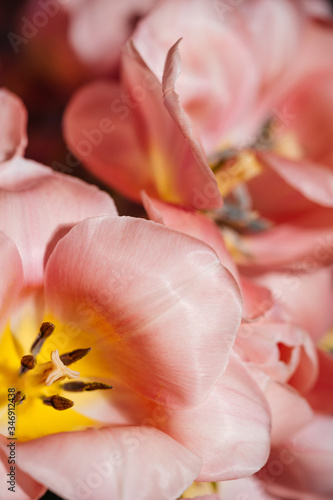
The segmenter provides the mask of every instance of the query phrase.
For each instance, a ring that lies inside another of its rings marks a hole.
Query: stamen
[[[240,233],[257,233],[266,230],[272,226],[272,224],[269,220],[262,217],[255,211],[251,210],[245,210],[229,202],[225,201],[222,208],[212,213],[212,216],[218,224],[230,227]]]
[[[82,381],[74,381],[72,382],[66,382],[66,383],[62,385],[62,389],[72,392],[80,392],[87,391],[104,390],[111,389],[114,387],[113,386],[106,384],[97,382],[87,383],[86,383]]]
[[[41,326],[38,334],[34,342],[31,347],[30,351],[33,355],[37,355],[40,351],[46,339],[51,336],[56,326],[49,322],[43,322]]]
[[[91,348],[87,348],[83,349],[77,349],[72,351],[68,353],[66,353],[60,356],[60,359],[64,365],[68,366],[75,362],[80,360],[88,354],[91,350]]]
[[[26,396],[23,392],[19,391],[15,394],[14,400],[14,404],[20,405],[26,398]]]
[[[37,363],[35,356],[31,355],[26,355],[22,357],[21,362],[21,366],[19,371],[19,375],[21,375],[34,368],[36,368],[35,367]]]
[[[57,380],[65,378],[65,377],[70,378],[78,378],[80,375],[80,373],[71,369],[64,365],[59,356],[59,352],[60,351],[56,350],[51,352],[51,359],[52,367],[50,372],[45,381],[45,385],[49,386],[53,384]]]
[[[44,397],[42,402],[46,405],[51,406],[55,409],[59,411],[67,410],[68,409],[73,407],[75,403],[71,400],[61,396],[57,395],[54,395],[50,397]]]

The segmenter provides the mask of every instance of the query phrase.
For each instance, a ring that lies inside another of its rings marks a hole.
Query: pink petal
[[[318,341],[329,329],[333,323],[333,313],[331,299],[333,291],[333,268],[323,268],[314,272],[266,273],[257,278],[256,282],[268,287],[271,291],[274,297],[275,301],[279,304],[285,320],[292,323],[297,324],[309,333],[314,341]],[[316,289],[316,293],[312,292]]]
[[[260,469],[266,462],[270,447],[270,415],[265,397],[242,363],[236,355],[232,354],[227,368],[209,396],[200,406],[192,409],[172,411],[163,426],[164,430],[202,459],[202,466],[198,480],[203,481],[219,481],[244,477],[252,474]]]
[[[75,178],[55,172],[48,168],[31,161],[15,157],[12,161],[3,164],[0,174],[0,229],[13,239],[19,251],[23,263],[24,275],[24,282],[26,286],[39,286],[43,281],[44,266],[57,241],[77,222],[87,217],[92,216],[116,213],[116,208],[111,198],[94,186],[85,183]]]
[[[305,214],[308,211],[318,208],[318,205],[314,203],[307,198],[298,190],[291,185],[267,163],[265,157],[280,158],[270,153],[265,153],[265,156],[261,153],[252,152],[257,155],[259,161],[264,165],[264,160],[266,168],[263,168],[261,174],[251,179],[247,182],[247,186],[252,202],[252,208],[260,213],[261,216],[267,218],[275,224],[285,224],[294,220],[297,216]],[[280,161],[286,161],[281,156]]]
[[[305,0],[305,7],[307,11],[310,15],[317,16],[330,17],[331,13],[329,3],[324,0]]]
[[[104,349],[103,355],[108,361],[113,373],[122,380],[148,397],[173,406],[186,406],[199,404],[208,394],[226,367],[229,355],[240,320],[241,304],[238,288],[230,273],[221,266],[215,253],[205,244],[152,222],[139,219],[112,217],[106,217],[87,220],[77,225],[58,244],[51,256],[46,271],[46,294],[49,307],[61,321],[74,321],[97,340],[98,349]]]
[[[271,168],[296,190],[301,192],[305,197],[314,202],[327,207],[333,207],[333,170],[322,165],[306,159],[302,160],[292,160],[269,153],[260,153],[259,158],[265,165]]]
[[[82,61],[97,69],[100,72],[112,69],[116,66],[119,61],[121,53],[121,49],[130,35],[135,18],[143,16],[150,7],[154,4],[155,0],[147,0],[119,2],[114,0],[98,0],[94,2],[83,0],[76,2],[69,2],[64,3],[64,8],[69,10],[71,17],[69,29],[69,37],[72,45],[75,51]]]
[[[126,196],[135,200],[138,198],[138,190],[143,186],[149,186],[153,184],[144,151],[141,147],[142,132],[137,131],[134,116],[134,110],[121,103],[121,87],[115,83],[97,82],[85,86],[77,92],[67,107],[64,117],[64,135],[70,147],[91,171],[105,182],[111,184],[116,190],[120,191]],[[116,111],[109,110],[112,105]],[[108,128],[104,124],[109,124]]]
[[[235,263],[225,245],[221,231],[215,223],[209,218],[197,212],[168,204],[162,202],[148,197],[146,193],[142,192],[142,198],[143,204],[150,219],[186,234],[195,237],[211,246],[216,252],[220,261],[232,274],[238,282],[240,286],[244,301],[243,316],[249,319],[253,319],[262,316],[271,308],[273,304],[271,295],[268,289],[250,282],[244,277],[240,277]]]
[[[198,139],[196,139],[190,119],[186,114],[180,104],[179,97],[174,88],[181,69],[181,61],[178,47],[180,40],[172,46],[167,55],[162,82],[163,97],[165,106],[188,142],[191,148],[201,170],[193,171],[189,176],[183,171],[185,186],[191,181],[196,188],[202,190],[202,184],[204,183],[203,191],[210,199],[206,200],[205,205],[194,205],[195,208],[217,208],[222,205],[222,201],[214,175],[209,167],[204,153]],[[195,174],[195,178],[193,180],[193,174]]]
[[[333,400],[332,396],[333,392],[333,359],[331,355],[318,349],[319,374],[316,383],[312,388],[311,392],[307,394],[307,399],[313,408],[318,412],[333,414]]]
[[[222,483],[221,490],[222,488],[221,496],[221,500],[279,500],[278,498],[269,494],[265,490],[265,484],[260,481],[254,476],[242,479],[234,481],[227,481]]]
[[[150,219],[154,221],[176,230],[194,237],[204,242],[212,247],[217,254],[221,263],[232,273],[236,280],[238,280],[238,270],[230,254],[225,245],[223,238],[219,229],[211,219],[195,211],[186,209],[182,207],[171,205],[148,197],[147,193],[142,193],[142,201],[145,209]]]
[[[296,326],[287,323],[279,322],[272,322],[265,320],[260,320],[255,322],[241,325],[236,340],[235,348],[242,358],[256,365],[268,375],[278,382],[287,382],[303,393],[312,387],[316,380],[318,373],[317,359],[315,347],[310,338],[305,331]]]
[[[331,416],[323,416],[317,415],[310,425],[300,430],[292,439],[285,442],[281,448],[273,450],[269,459],[264,469],[260,472],[259,476],[263,479],[273,475],[269,471],[280,469],[280,474],[275,474],[275,481],[267,481],[268,490],[279,497],[288,498],[293,498],[301,500],[329,500],[332,498],[333,486],[332,467],[333,469],[333,420]],[[284,456],[284,460],[281,464],[281,456]],[[280,462],[279,466],[275,465]]]
[[[221,206],[222,201],[213,175],[196,140],[189,136],[189,130],[180,130],[164,106],[161,84],[149,69],[130,41],[124,48],[122,62],[122,86],[104,82],[88,85],[77,94],[68,106],[64,121],[64,134],[70,146],[92,172],[132,199],[139,201],[142,188],[151,196],[191,207],[204,208]],[[166,66],[166,73],[170,70]]]
[[[141,499],[148,500],[169,500],[182,494],[193,481],[199,472],[201,462],[198,458],[175,441],[156,429],[143,427],[126,427],[95,429],[80,432],[56,434],[19,444],[18,449],[19,464],[22,469],[57,494],[69,500],[85,499],[94,500],[110,500],[110,498],[125,500]]]
[[[305,171],[303,176],[302,166],[297,174],[301,185],[297,186],[297,178],[292,170],[289,175],[288,169],[278,165],[278,173],[286,177],[287,181],[312,199],[320,204],[332,206],[332,201],[329,197],[332,187],[333,156],[330,139],[333,132],[332,119],[333,93],[332,89],[333,79],[333,74],[330,64],[325,70],[310,76],[302,81],[288,98],[291,117],[282,132],[292,132],[297,138],[308,162],[300,162],[305,164]],[[309,181],[314,185],[314,193],[308,187]],[[321,202],[321,194],[325,198]],[[325,177],[328,181],[325,187]],[[314,200],[311,196],[317,196]]]
[[[12,240],[1,231],[0,232],[0,260],[2,264],[0,268],[0,327],[2,327],[6,321],[8,321],[11,309],[14,304],[23,285],[23,275],[22,262],[18,251]]]
[[[259,286],[253,282],[241,275],[240,281],[241,289],[243,297],[244,302],[243,315],[247,320],[252,320],[257,319],[263,316],[271,310],[274,304],[272,295],[269,289],[263,286]]]
[[[2,435],[0,441],[0,482],[1,500],[12,500],[13,498],[16,500],[37,500],[45,494],[46,490],[45,486],[37,482],[20,468],[18,466],[16,462],[15,465],[8,463],[8,457],[10,453],[10,447],[6,447],[11,441],[10,439],[6,440]],[[15,467],[15,479],[14,483],[15,487],[15,492],[7,489],[14,485],[6,482],[12,480],[8,474],[13,471],[10,467]],[[15,441],[15,454],[17,459],[17,443]]]
[[[195,500],[220,500],[220,497],[214,494],[215,495],[208,495],[192,497]],[[191,500],[187,498],[186,498],[183,500]]]
[[[27,144],[27,136],[26,132],[27,120],[27,112],[21,100],[16,95],[5,89],[0,89],[0,110],[1,108],[0,121],[1,136],[0,139],[0,163],[8,160],[15,156],[23,156]]]
[[[177,92],[180,96],[181,104],[190,117],[199,133],[206,153],[211,154],[221,147],[221,142],[228,142],[231,128],[251,110],[259,77],[257,65],[249,48],[248,32],[244,22],[239,14],[240,8],[229,7],[229,12],[223,14],[223,5],[207,2],[198,0],[191,2],[191,19],[189,19],[187,1],[174,0],[160,3],[138,26],[133,36],[134,42],[152,70],[162,81],[164,55],[171,45],[182,37],[181,53],[183,65],[180,77],[177,81]],[[176,94],[172,99],[176,110],[178,106]],[[246,82],[242,76],[246,73]],[[171,75],[175,80],[176,74]]]
[[[255,365],[250,365],[249,368],[252,375],[264,394],[268,403],[270,409],[272,421],[271,434],[271,445],[279,445],[285,439],[290,438],[293,434],[306,425],[310,423],[313,418],[313,413],[308,403],[298,392],[288,385],[277,382],[263,372]]]
[[[107,425],[121,426],[130,425],[134,426],[141,425],[147,419],[151,418],[151,413],[155,410],[155,405],[151,401],[144,398],[139,394],[124,384],[118,378],[87,377],[81,371],[81,377],[87,382],[101,382],[113,386],[113,389],[108,391],[95,391],[79,393],[75,393],[75,409],[78,413],[88,417],[102,424]],[[63,390],[61,396],[68,397],[69,393]]]
[[[269,403],[272,415],[272,422],[271,441],[272,445],[277,444],[287,438],[310,422],[313,417],[313,413],[310,407],[304,398],[301,397],[297,391],[285,385],[272,381],[270,387],[265,391],[265,395]]]
[[[332,209],[318,207],[314,207],[310,212],[305,212],[271,228],[264,232],[253,236],[247,236],[243,238],[244,247],[247,253],[250,257],[247,263],[244,258],[245,268],[248,263],[251,268],[255,267],[260,268],[280,267],[290,269],[295,268],[300,270],[300,272],[311,272],[320,267],[330,265],[333,261],[333,236],[332,221],[333,213]]]

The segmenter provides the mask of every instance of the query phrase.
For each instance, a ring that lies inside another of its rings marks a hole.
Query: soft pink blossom
[[[333,445],[333,420],[331,415],[325,415],[317,414],[315,418],[310,424],[294,434],[291,438],[283,442],[277,447],[272,449],[271,455],[267,463],[258,475],[267,491],[280,498],[292,498],[296,500],[331,500],[333,490],[332,469]],[[280,473],[276,474],[278,469]]]
[[[60,354],[89,346],[93,349],[76,367],[85,381],[108,383],[114,390],[72,393],[57,382],[45,388],[41,382],[39,396],[27,386],[27,397],[17,408],[17,449],[19,480],[18,486],[19,498],[32,500],[48,488],[60,495],[72,500],[87,493],[99,500],[112,496],[124,500],[132,499],[140,491],[146,500],[158,498],[169,500],[182,494],[195,478],[213,480],[245,477],[260,469],[268,457],[270,416],[266,400],[236,354],[231,352],[241,317],[241,298],[238,286],[232,275],[220,262],[214,250],[199,240],[150,221],[117,216],[112,199],[94,187],[16,155],[0,167],[0,224],[1,281],[0,294],[2,336],[0,354],[2,387],[20,385],[30,373],[18,377],[20,358],[28,353],[42,322],[52,318],[58,332],[53,333],[37,355],[37,369],[57,349]],[[61,412],[42,403],[47,389],[74,399],[74,407]],[[5,480],[7,421],[1,421],[0,460],[1,481]]]
[[[241,275],[224,244],[222,234],[209,218],[195,212],[151,199],[143,192],[143,202],[150,218],[154,220],[204,241],[216,250],[221,262],[232,272],[238,283],[243,297],[243,321],[239,329],[233,349],[247,365],[268,401],[272,415],[272,424],[271,437],[272,443],[278,443],[312,420],[314,414],[304,396],[318,381],[318,360],[315,346],[306,328],[310,321],[302,321],[301,309],[307,307],[307,287],[294,301],[298,308],[294,307],[294,314],[291,314],[273,299],[277,290],[272,286],[270,290],[262,286],[258,286],[256,282]],[[318,272],[324,285],[323,294],[327,292],[327,284],[331,284],[331,275],[323,270]],[[313,317],[313,325],[318,312],[309,311],[308,318]],[[263,285],[271,284],[269,280],[258,281]],[[289,289],[285,287],[291,298],[287,303],[294,299]],[[290,415],[289,408],[299,409]],[[283,284],[283,275],[279,280]]]
[[[147,66],[133,44],[129,42],[123,50],[121,84],[102,81],[90,84],[80,90],[71,101],[66,111],[64,119],[64,133],[69,146],[93,172],[127,196],[137,201],[140,201],[140,192],[143,188],[149,195],[187,206],[200,208],[203,189],[210,193],[209,207],[218,207],[223,204],[213,175],[207,163],[204,153],[187,117],[182,113],[175,96],[169,87],[169,81],[175,72],[173,55],[178,46],[173,47],[167,60],[162,85]]]
[[[238,161],[245,177],[248,202],[247,210],[259,215],[259,223],[263,220],[269,223],[259,234],[250,231],[240,238],[238,261],[246,267],[261,269],[280,266],[290,269],[297,262],[312,258],[317,268],[332,263],[332,223],[333,176],[330,154],[331,97],[333,41],[330,20],[310,17],[312,10],[306,2],[252,0],[223,10],[218,3],[195,0],[188,2],[170,0],[160,4],[140,23],[133,36],[134,44],[147,71],[153,71],[161,83],[166,108],[188,142],[198,163],[191,162],[166,122],[166,110],[152,101],[151,95],[135,95],[139,79],[130,79],[126,76],[134,65],[128,58],[128,49],[123,56],[123,94],[105,83],[88,86],[77,95],[69,106],[65,119],[65,136],[71,147],[92,171],[126,195],[137,200],[139,189],[145,189],[149,195],[174,203],[201,209],[216,208],[218,204],[217,185],[226,198],[243,178],[233,178]],[[79,145],[87,136],[87,130],[97,129],[105,116],[115,121],[112,134],[94,134],[96,144],[84,153]],[[224,155],[230,157],[223,168],[215,172],[216,180],[210,176],[203,150],[213,168]],[[260,170],[251,175],[239,152],[242,147],[254,158],[251,165]],[[325,258],[318,258],[322,242],[327,250]],[[124,94],[133,97],[126,104]],[[180,47],[174,41],[182,37]],[[120,147],[128,153],[120,156]],[[191,6],[191,19],[186,13]],[[114,112],[109,114],[110,102]],[[161,102],[161,90],[157,87]],[[123,122],[119,121],[122,112]]]

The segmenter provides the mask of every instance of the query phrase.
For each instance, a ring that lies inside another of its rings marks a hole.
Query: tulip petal
[[[272,295],[269,289],[263,286],[258,285],[246,278],[242,276],[240,279],[241,288],[243,296],[244,302],[243,316],[247,320],[251,320],[258,319],[262,317],[268,313],[273,307],[274,303]]]
[[[133,23],[136,17],[142,17],[156,0],[141,0],[139,4],[136,0],[132,0],[124,2],[119,2],[115,0],[102,0],[95,2],[82,0],[78,2],[63,2],[63,8],[68,10],[70,14],[69,37],[74,50],[81,60],[88,64],[98,71],[109,71],[116,68],[118,63],[122,47],[130,35]]]
[[[185,185],[189,185],[190,179],[194,186],[200,186],[200,191],[204,182],[204,188],[203,190],[205,194],[209,193],[209,198],[202,207],[194,205],[195,208],[219,208],[222,204],[221,196],[213,173],[208,164],[200,143],[195,137],[192,124],[189,118],[181,106],[179,96],[175,91],[175,84],[180,72],[181,66],[179,47],[180,40],[172,46],[167,55],[162,82],[162,87],[164,103],[170,114],[190,145],[196,159],[201,170],[193,171],[190,174],[183,171]]]
[[[290,159],[270,153],[260,153],[258,156],[263,163],[271,168],[296,190],[300,192],[308,199],[322,206],[333,207],[333,170],[320,164],[306,159],[298,160],[294,160]]]
[[[333,236],[332,221],[333,213],[332,209],[318,207],[309,212],[305,212],[271,228],[264,232],[253,236],[245,236],[243,239],[244,248],[249,257],[245,258],[241,264],[246,268],[247,266],[266,269],[278,267],[292,270],[293,268],[302,272],[314,271],[317,268],[330,265],[333,261]]]
[[[221,486],[222,491],[221,500],[280,500],[276,497],[271,495],[265,491],[265,485],[254,476],[247,478],[241,479],[234,481],[230,481],[224,482]]]
[[[161,81],[163,73],[163,56],[172,44],[183,37],[181,49],[183,70],[177,83],[177,88],[182,106],[193,122],[203,143],[205,152],[210,155],[230,141],[233,127],[239,119],[241,123],[251,109],[254,101],[259,74],[250,46],[246,24],[239,15],[242,6],[234,6],[197,0],[191,2],[191,19],[188,18],[188,5],[186,0],[172,0],[167,2],[162,2],[153,9],[138,26],[133,35],[134,42],[148,65]],[[178,106],[176,94],[172,98],[175,113]],[[174,46],[173,58],[176,63],[177,54]],[[179,109],[180,118],[184,113]],[[247,77],[245,82],[243,77],[244,73]]]
[[[264,394],[269,405],[272,420],[271,435],[271,445],[279,445],[283,440],[289,438],[297,431],[306,425],[310,423],[313,418],[313,413],[308,403],[298,392],[288,385],[277,382],[267,375],[259,368],[251,363],[248,367],[253,377]]]
[[[23,156],[27,143],[27,136],[26,132],[27,120],[27,112],[21,100],[17,96],[5,89],[0,89],[0,106],[1,112],[0,117],[0,127],[1,131],[0,142],[0,163],[9,160],[14,156]]]
[[[264,469],[260,472],[259,476],[267,477],[273,469],[272,463],[279,462],[282,466],[282,473],[275,475],[275,481],[267,481],[267,487],[269,492],[275,494],[280,498],[294,498],[300,500],[329,500],[332,498],[333,486],[332,467],[333,469],[333,421],[332,416],[317,415],[309,425],[303,428],[293,436],[293,438],[283,443],[284,448],[282,448],[273,449],[270,457]],[[283,449],[287,450],[287,459],[281,464],[279,458]]]
[[[6,446],[11,442],[3,437],[1,437],[0,448],[0,478],[1,500],[11,500],[15,497],[15,500],[39,500],[46,491],[46,487],[38,483],[15,464],[13,467],[15,472],[13,484],[8,483],[6,482],[12,480],[8,474],[13,471],[9,468],[12,466],[8,463],[8,457],[11,449]],[[9,490],[8,488],[13,487],[14,484],[14,490]],[[17,446],[17,442],[15,442],[15,449]]]
[[[18,449],[19,465],[24,471],[56,493],[69,500],[85,499],[94,500],[107,500],[111,498],[125,500],[156,500],[156,498],[167,500],[178,497],[194,480],[200,470],[200,460],[188,450],[172,439],[156,429],[145,427],[125,427],[109,428],[99,430],[93,429],[81,432],[56,434],[19,444]]]
[[[9,315],[11,308],[14,304],[23,284],[23,275],[22,262],[18,251],[13,241],[9,238],[0,230],[0,260],[2,264],[0,270],[0,327],[2,327],[5,321],[9,319]]]
[[[214,494],[215,495],[208,495],[192,497],[192,499],[194,498],[194,500],[220,500],[220,497]],[[187,498],[184,498],[184,500],[192,500],[188,498]]]
[[[58,244],[48,262],[45,280],[47,302],[54,314],[64,322],[69,321],[76,322],[81,329],[89,334],[99,350],[103,349],[103,356],[116,376],[148,397],[173,406],[189,406],[198,404],[206,397],[226,367],[229,355],[240,320],[241,302],[237,285],[230,273],[221,266],[215,252],[204,243],[149,221],[138,219],[114,217],[102,217],[89,219],[75,226]]]
[[[192,409],[172,411],[167,419],[163,427],[168,433],[202,459],[202,466],[198,481],[218,481],[241,478],[252,474],[260,469],[265,463],[268,457],[270,446],[270,414],[265,397],[243,364],[236,355],[232,353],[227,369],[217,383],[209,397],[199,406]]]
[[[313,272],[267,273],[259,276],[255,281],[270,289],[283,314],[283,318],[287,321],[300,326],[309,333],[314,341],[318,341],[329,329],[333,323],[333,314],[331,298],[333,291],[333,270],[329,268],[323,268]]]
[[[100,82],[88,85],[79,91],[68,106],[64,120],[64,131],[66,139],[72,149],[92,172],[132,199],[140,201],[140,190],[145,189],[149,195],[175,203],[197,208],[218,207],[222,202],[214,177],[205,159],[200,146],[189,131],[188,124],[186,130],[180,129],[168,112],[163,103],[162,86],[147,66],[131,42],[124,47],[122,62],[122,85]],[[208,188],[205,192],[201,186],[207,184]],[[166,65],[166,72],[170,71]]]
[[[331,355],[318,349],[319,374],[316,383],[312,388],[311,392],[306,395],[307,399],[313,408],[318,412],[333,414],[333,400],[332,396],[333,392],[333,359]]]
[[[0,174],[0,229],[13,239],[19,251],[23,263],[24,275],[24,285],[29,286],[40,286],[43,282],[44,267],[49,256],[57,242],[75,223],[90,216],[116,214],[116,208],[111,198],[94,186],[86,184],[75,178],[55,172],[48,168],[31,161],[20,158],[16,158],[11,161],[3,164]]]
[[[315,346],[311,339],[305,331],[298,327],[287,323],[279,322],[269,322],[264,319],[248,324],[242,324],[240,328],[236,339],[235,348],[242,358],[258,366],[267,374],[275,380],[281,382],[287,382],[301,392],[305,392],[311,388],[315,382],[318,374],[318,364]]]
[[[251,282],[244,277],[240,277],[235,263],[225,245],[223,237],[221,232],[217,225],[209,218],[197,212],[172,205],[150,198],[144,191],[141,196],[146,211],[150,219],[158,223],[165,224],[166,226],[199,239],[212,247],[216,252],[221,262],[232,274],[240,285],[244,303],[243,314],[247,319],[254,319],[262,316],[271,308],[273,304],[271,295],[268,289]]]
[[[182,207],[171,205],[155,199],[150,198],[144,191],[141,196],[146,211],[150,219],[154,221],[165,225],[171,228],[199,239],[212,247],[217,254],[221,263],[232,273],[236,280],[238,280],[238,273],[237,268],[233,260],[224,243],[223,238],[219,229],[212,220],[196,211],[186,209]]]

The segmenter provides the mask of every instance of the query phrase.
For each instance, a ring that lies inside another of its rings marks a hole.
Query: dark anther
[[[74,406],[74,402],[71,400],[61,396],[57,395],[52,395],[54,396],[43,398],[43,403],[46,405],[51,406],[55,409],[59,411],[67,410],[68,409]]]
[[[47,338],[51,336],[54,331],[55,327],[56,326],[49,322],[43,322],[41,326],[38,334],[34,342],[31,347],[30,351],[33,355],[37,355],[40,351],[42,346]]]
[[[87,391],[104,390],[110,389],[114,388],[110,385],[98,382],[86,383],[82,381],[69,381],[71,382],[67,382],[62,385],[62,389],[72,392],[80,392]]]
[[[21,365],[19,373],[21,375],[34,368],[36,368],[35,367],[37,363],[35,356],[31,355],[26,355],[22,357],[21,361]]]
[[[65,366],[68,366],[75,362],[80,360],[88,354],[91,350],[91,348],[87,348],[83,349],[77,349],[68,353],[66,353],[60,356],[60,358],[62,362]]]
[[[24,393],[20,391],[18,391],[15,395],[14,399],[14,403],[18,405],[22,403],[26,398],[26,397]]]

